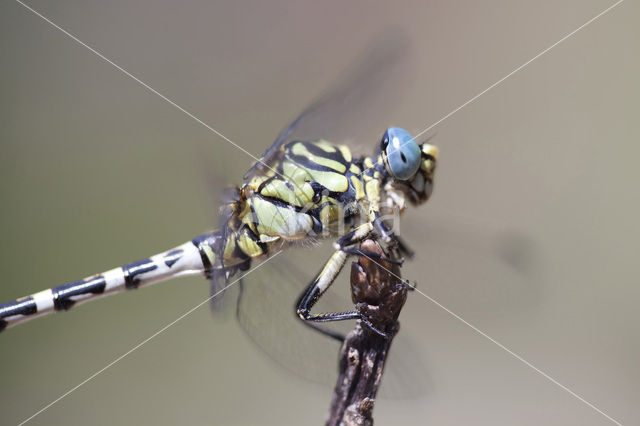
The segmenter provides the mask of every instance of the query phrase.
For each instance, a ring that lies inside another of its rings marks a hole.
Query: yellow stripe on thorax
[[[332,153],[336,152],[336,148],[335,145],[334,145],[329,142],[325,140],[319,140],[315,142],[312,143],[317,146],[326,152],[331,153]]]
[[[250,237],[246,228],[244,228],[237,236],[237,242],[238,246],[244,253],[250,257],[256,257],[264,254],[262,248]]]
[[[264,234],[270,236],[281,236],[291,238],[301,238],[307,235],[312,228],[312,220],[308,214],[298,212],[282,206],[278,206],[267,200],[260,199],[259,197],[254,197],[251,201],[257,220],[257,229],[259,234]]]
[[[350,178],[352,186],[354,187],[356,196],[356,200],[358,201],[362,200],[365,196],[365,193],[364,188],[362,182],[358,176],[353,176],[353,174]]]
[[[365,186],[366,196],[369,202],[370,221],[373,221],[375,218],[373,213],[379,211],[380,199],[380,187],[379,180],[374,178],[366,182]]]
[[[292,146],[291,151],[294,155],[298,155],[303,156],[307,158],[317,164],[334,170],[339,173],[346,173],[346,166],[342,163],[338,161],[328,158],[312,154],[312,153],[307,150],[306,146],[302,143],[297,143]]]
[[[283,171],[285,176],[293,181],[294,185],[302,183],[308,180],[316,182],[326,187],[329,191],[338,192],[345,192],[348,188],[348,182],[346,176],[343,174],[326,171],[320,171],[304,168],[290,160],[285,160],[283,163]]]
[[[296,206],[301,207],[311,202],[314,194],[313,188],[306,182],[290,184],[290,186],[282,180],[278,179],[273,179],[262,188],[260,192],[261,195],[279,199],[289,204]]]

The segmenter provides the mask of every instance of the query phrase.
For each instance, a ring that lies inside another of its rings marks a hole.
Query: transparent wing
[[[416,248],[416,258],[404,268],[404,278],[411,279],[421,277],[417,282],[419,289],[428,293],[432,288],[435,294],[450,295],[455,302],[455,309],[468,314],[485,315],[490,312],[500,315],[518,314],[510,311],[516,306],[522,307],[523,303],[532,306],[540,302],[542,296],[540,287],[535,284],[536,272],[542,269],[542,257],[533,236],[507,229],[497,224],[479,223],[473,219],[449,216],[445,217],[430,216],[426,211],[421,217],[407,218],[400,225],[408,244]],[[516,297],[519,303],[514,303]]]
[[[309,254],[319,259],[321,255],[314,250],[307,250],[288,252],[277,257],[264,266],[259,274],[252,274],[243,279],[237,301],[236,315],[240,324],[254,343],[258,346],[276,363],[297,375],[316,382],[324,382],[323,378],[336,369],[339,343],[326,337],[306,326],[295,315],[295,304],[300,293],[322,265],[309,260]],[[347,310],[351,307],[338,292],[339,288],[335,285],[320,302],[318,309],[324,309],[329,305],[336,308],[342,304],[341,310]],[[349,324],[332,324],[333,329],[339,329]]]
[[[508,314],[510,307],[509,298],[514,294],[522,295],[522,288],[530,289],[529,303],[536,304],[536,286],[531,285],[531,271],[536,268],[536,252],[534,243],[528,236],[469,224],[462,221],[453,224],[449,216],[445,221],[437,218],[426,219],[420,226],[413,226],[406,242],[418,248],[415,262],[407,261],[402,277],[415,282],[420,290],[429,294],[431,288],[453,287],[460,295],[455,301],[469,304],[463,308],[465,312],[493,312],[498,315]],[[243,282],[237,303],[236,314],[238,321],[251,340],[280,367],[308,380],[333,386],[336,377],[339,343],[305,326],[295,315],[295,303],[306,285],[312,280],[332,251],[330,243],[319,246],[292,249],[272,260],[258,273],[249,275]],[[394,341],[385,370],[384,383],[381,389],[381,397],[406,399],[419,397],[428,391],[428,366],[423,363],[428,357],[417,349],[413,341],[421,336],[407,335],[401,325],[401,331]],[[314,307],[314,312],[339,312],[353,309],[349,291],[349,279],[350,261],[332,286]],[[329,323],[330,328],[345,334],[354,327],[353,321]],[[404,318],[420,319],[419,312],[404,312],[399,316],[402,325]],[[492,291],[487,292],[487,285],[477,286],[479,280],[491,283]],[[409,298],[423,298],[419,293],[409,293]],[[420,275],[410,273],[417,266]]]
[[[357,147],[361,146],[369,151],[375,149],[380,138],[387,127],[394,108],[401,99],[401,88],[407,88],[407,79],[411,69],[410,62],[410,47],[408,38],[398,30],[379,35],[363,54],[353,62],[352,66],[345,70],[340,78],[302,112],[299,116],[283,129],[274,142],[261,157],[261,162],[256,162],[244,177],[247,179],[277,163],[283,145],[292,140],[312,140],[325,139],[335,143],[344,143]]]
[[[279,256],[263,266],[260,274],[249,275],[243,280],[238,297],[236,315],[239,323],[250,339],[275,363],[289,372],[307,380],[333,387],[336,378],[340,343],[319,333],[302,323],[295,314],[295,303],[305,287],[322,267],[322,259],[327,259],[331,252],[330,244],[324,246],[298,250]],[[400,335],[394,340],[392,354],[387,366],[381,395],[385,397],[406,399],[424,394],[426,370],[419,360],[425,358],[419,354],[406,336]],[[354,309],[349,292],[349,272],[352,265],[349,261],[332,286],[314,307],[314,312],[340,312]],[[354,320],[323,324],[323,326],[346,335],[355,325]]]

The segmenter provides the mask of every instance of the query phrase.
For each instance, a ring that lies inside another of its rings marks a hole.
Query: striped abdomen
[[[0,331],[10,326],[53,312],[67,310],[78,304],[104,296],[130,289],[134,289],[157,282],[180,276],[205,272],[206,268],[205,257],[202,253],[204,249],[201,240],[206,239],[210,244],[220,238],[218,232],[199,237],[190,242],[181,245],[175,248],[148,258],[135,262],[77,281],[57,286],[11,302],[0,304]]]
[[[249,266],[250,259],[267,253],[267,245],[256,242],[244,231],[229,234],[217,231],[212,233],[203,235],[168,251],[77,281],[55,287],[0,305],[0,331],[6,328],[52,312],[68,310],[76,305],[108,295],[141,287],[181,276],[202,273],[223,285],[239,270],[243,270]]]

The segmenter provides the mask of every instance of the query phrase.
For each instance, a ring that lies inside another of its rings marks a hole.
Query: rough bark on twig
[[[340,352],[339,372],[326,424],[330,426],[335,425],[373,425],[372,413],[376,394],[382,378],[384,364],[393,338],[399,329],[398,316],[407,296],[407,284],[400,279],[399,266],[383,261],[373,260],[365,256],[360,256],[357,262],[352,262],[351,275],[351,295],[357,311],[377,329],[387,334],[387,339],[359,320],[354,329],[347,336]],[[372,240],[366,240],[361,245],[362,250],[386,256],[378,243]]]

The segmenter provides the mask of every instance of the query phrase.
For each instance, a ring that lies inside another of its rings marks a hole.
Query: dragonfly
[[[355,319],[354,313],[311,314],[311,308],[333,282],[345,263],[348,255],[376,255],[372,253],[364,253],[355,246],[374,233],[386,243],[404,253],[410,253],[408,248],[385,224],[380,215],[387,209],[404,210],[407,203],[422,204],[431,195],[438,152],[436,147],[427,143],[418,144],[406,130],[394,126],[385,131],[376,156],[354,157],[348,147],[325,141],[295,141],[284,144],[279,138],[256,165],[247,174],[245,183],[235,189],[234,200],[223,206],[224,225],[222,229],[198,236],[188,242],[156,255],[76,281],[58,286],[0,305],[0,328],[4,329],[51,312],[67,310],[80,303],[111,294],[194,273],[202,273],[214,282],[214,287],[224,288],[238,272],[248,270],[253,260],[263,260],[276,251],[297,244],[302,240],[334,235],[339,228],[348,228],[347,232],[335,241],[336,250],[301,296],[296,312],[302,320],[318,322]],[[364,209],[365,220],[357,220]]]
[[[392,258],[379,259],[400,263],[405,256],[412,257],[412,251],[388,224],[386,219],[404,211],[410,205],[424,204],[432,193],[438,155],[437,147],[425,141],[419,142],[406,130],[399,127],[388,127],[374,146],[370,155],[356,155],[349,145],[319,137],[312,139],[300,139],[295,136],[309,124],[327,125],[326,112],[336,113],[345,100],[375,89],[385,72],[383,65],[395,62],[394,55],[378,52],[361,63],[345,86],[354,86],[345,91],[344,83],[328,91],[329,95],[314,103],[281,132],[272,144],[244,176],[243,184],[225,191],[225,199],[220,209],[220,226],[218,230],[200,235],[172,249],[89,277],[50,288],[0,305],[0,331],[50,313],[68,310],[77,305],[108,295],[139,288],[185,275],[202,274],[211,281],[214,294],[220,294],[240,272],[247,271],[255,261],[263,261],[281,250],[328,238],[334,240],[334,252],[299,296],[295,312],[303,322],[336,339],[341,339],[340,335],[314,325],[319,323],[363,318],[355,311],[336,313],[312,313],[312,309],[333,283],[350,256],[380,257],[374,253],[364,252],[357,247],[367,237],[383,241]]]

